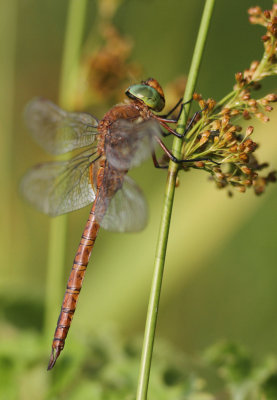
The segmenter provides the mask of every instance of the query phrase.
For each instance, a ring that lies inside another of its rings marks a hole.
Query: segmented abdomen
[[[52,369],[60,353],[64,347],[65,340],[73,318],[86,270],[90,257],[97,235],[100,226],[99,221],[104,215],[108,206],[108,202],[105,196],[105,189],[103,186],[103,180],[105,176],[105,161],[103,160],[103,166],[101,166],[97,172],[96,181],[96,196],[91,210],[76,254],[74,260],[73,265],[67,285],[60,314],[58,320],[52,344],[52,351],[48,366],[48,370]],[[91,182],[93,179],[92,166],[91,168]]]
[[[77,252],[75,256],[73,265],[67,285],[60,314],[58,320],[52,344],[52,352],[49,363],[48,369],[52,369],[61,351],[64,347],[65,340],[75,311],[77,302],[89,260],[97,235],[99,228],[99,224],[95,219],[95,215],[94,211],[95,207],[95,203],[94,203],[85,227]]]

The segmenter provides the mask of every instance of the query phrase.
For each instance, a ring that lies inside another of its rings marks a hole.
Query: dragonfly
[[[151,155],[156,168],[168,167],[158,163],[155,152],[157,144],[161,147],[168,158],[177,163],[198,161],[199,159],[178,160],[167,148],[160,137],[171,134],[183,137],[167,124],[178,122],[167,117],[180,105],[181,101],[166,115],[159,115],[165,105],[164,91],[156,79],[150,78],[140,83],[130,86],[125,92],[128,98],[123,104],[117,104],[107,112],[101,120],[88,113],[65,111],[47,99],[35,98],[27,106],[25,112],[25,121],[30,132],[39,145],[53,156],[75,151],[79,152],[66,160],[49,162],[37,165],[26,172],[21,183],[21,192],[28,201],[40,211],[51,216],[56,216],[76,210],[93,203],[72,266],[54,336],[48,370],[52,369],[63,348],[75,311],[87,267],[100,227],[113,231],[125,232],[138,231],[144,228],[147,220],[147,208],[145,199],[140,189],[126,173],[133,167],[138,166]],[[160,128],[166,128],[167,133]]]

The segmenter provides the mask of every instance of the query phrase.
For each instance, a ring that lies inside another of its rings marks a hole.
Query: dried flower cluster
[[[249,69],[235,75],[236,83],[232,92],[216,104],[213,99],[203,100],[200,94],[194,94],[194,100],[197,100],[202,111],[196,120],[192,129],[188,132],[183,148],[184,158],[203,158],[203,161],[195,161],[194,168],[202,168],[209,172],[218,187],[236,188],[239,192],[245,192],[248,187],[253,187],[256,194],[261,194],[268,183],[276,181],[275,172],[271,172],[264,176],[260,176],[260,171],[269,165],[265,163],[259,163],[254,153],[259,146],[252,139],[254,128],[250,125],[243,133],[241,126],[234,124],[234,117],[241,117],[246,120],[256,118],[264,122],[269,122],[267,113],[273,110],[272,103],[277,101],[277,95],[273,92],[259,99],[251,97],[252,91],[260,88],[260,81],[267,76],[277,75],[277,4],[270,10],[262,11],[259,6],[249,9],[250,23],[261,24],[267,28],[266,35],[262,36],[265,49],[264,54],[260,62],[256,61],[252,62]],[[188,169],[186,165],[183,169]]]
[[[113,21],[115,15],[118,8],[122,3],[122,0],[97,0],[97,24],[93,27],[85,45],[83,59],[78,72],[78,83],[76,89],[74,109],[79,110],[89,109],[92,105],[94,107],[103,105],[107,106],[111,106],[118,102],[122,101],[124,97],[124,91],[131,81],[135,80],[139,81],[142,74],[142,69],[139,64],[130,60],[133,48],[133,44],[129,37],[120,34]]]
[[[132,48],[131,42],[126,38],[121,36],[114,26],[109,25],[104,32],[105,43],[96,53],[89,58],[88,63],[88,82],[93,92],[96,92],[104,98],[115,96],[117,92],[121,92],[120,87],[125,88],[128,81],[131,75],[133,76],[137,75],[139,69],[134,63],[128,63]]]

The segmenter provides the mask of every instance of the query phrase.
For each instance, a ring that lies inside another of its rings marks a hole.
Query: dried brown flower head
[[[114,26],[109,25],[104,32],[104,45],[94,54],[88,59],[89,70],[88,75],[88,82],[93,92],[95,92],[102,97],[106,98],[117,97],[118,92],[123,91],[131,76],[137,76],[140,72],[140,68],[136,65],[128,61],[132,50],[132,44],[130,40],[120,35]]]
[[[126,86],[129,86],[130,80],[139,80],[141,75],[141,69],[139,65],[130,61],[133,46],[131,40],[121,35],[112,23],[105,22],[101,26],[100,33],[101,45],[91,53],[87,54],[84,58],[80,71],[78,89],[75,108],[79,109],[83,109],[93,105],[98,105],[104,102],[112,104],[122,100]]]

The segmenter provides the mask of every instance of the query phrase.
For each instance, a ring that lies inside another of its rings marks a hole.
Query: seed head
[[[183,147],[189,149],[185,153],[187,157],[201,158],[201,156],[208,161],[193,162],[194,168],[201,168],[210,173],[213,180],[218,188],[233,187],[240,192],[244,192],[248,187],[253,187],[256,194],[262,193],[267,184],[276,180],[276,174],[272,171],[266,176],[261,176],[260,171],[266,167],[268,163],[259,163],[256,157],[257,144],[252,138],[254,127],[250,125],[241,133],[242,129],[241,125],[235,125],[234,121],[239,122],[240,117],[246,120],[255,119],[268,123],[269,119],[266,113],[273,111],[272,103],[277,102],[277,94],[269,93],[260,98],[252,93],[261,87],[260,81],[268,76],[277,75],[277,2],[270,10],[262,11],[261,7],[253,7],[248,10],[251,23],[261,25],[267,30],[262,37],[264,48],[264,54],[260,61],[256,60],[251,63],[248,69],[235,74],[235,85],[232,93],[216,104],[213,99],[204,100],[201,95],[195,93],[193,97],[198,102],[201,109],[206,108],[199,117],[200,121],[193,127],[194,131],[189,137],[192,142],[190,146],[188,142]],[[215,163],[221,165],[216,167]]]

